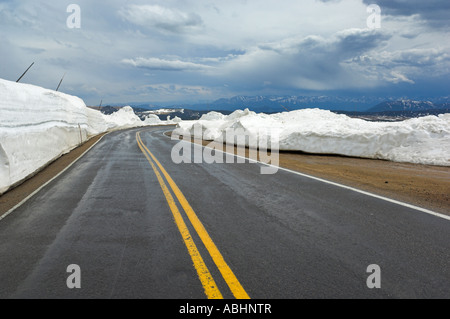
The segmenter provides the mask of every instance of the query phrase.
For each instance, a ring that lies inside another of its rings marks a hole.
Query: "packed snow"
[[[113,130],[154,125],[177,124],[174,135],[194,136],[207,140],[223,142],[227,140],[227,132],[239,130],[242,134],[253,138],[233,140],[237,145],[254,146],[252,141],[267,140],[276,136],[278,150],[299,151],[320,154],[335,154],[348,156],[433,165],[450,166],[450,114],[445,114],[411,119],[400,122],[372,122],[341,115],[318,109],[309,109],[273,114],[258,114],[247,109],[236,111],[227,116],[214,111],[204,115],[197,121],[183,121],[177,117],[162,122],[156,114],[148,114],[144,120],[140,119],[129,105],[110,115],[105,115],[98,111],[88,108],[80,98],[31,85],[16,83],[0,79],[0,194],[34,174],[49,163],[81,144],[94,135]]]
[[[279,143],[279,151],[299,151],[318,154],[334,154],[347,156],[442,166],[450,166],[450,114],[409,119],[401,122],[371,122],[333,113],[329,111],[317,109],[307,109],[268,115],[255,113],[247,109],[236,111],[228,116],[215,112],[208,113],[197,121],[184,121],[178,124],[174,133],[179,135],[193,136],[207,140],[223,142],[227,140],[227,132],[240,132],[247,136],[257,138],[249,139],[233,139],[236,144],[244,144],[249,147],[249,140],[256,141],[254,146],[258,145],[257,139],[263,139],[267,141],[276,136]]]
[[[80,98],[54,91],[31,85],[21,84],[0,79],[0,194],[32,175],[52,161],[76,147],[94,135],[113,130],[151,125],[173,124],[177,121],[162,121],[155,115],[150,115],[142,122],[130,106],[124,107],[111,115],[105,115],[98,111],[88,108]]]

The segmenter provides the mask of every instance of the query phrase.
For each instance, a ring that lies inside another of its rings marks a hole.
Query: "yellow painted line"
[[[162,172],[173,191],[178,200],[192,224],[208,251],[234,296],[238,299],[250,299],[249,295],[246,292],[231,269],[230,268],[225,261],[222,255],[214,243],[182,192],[161,164],[140,139],[142,145]],[[139,140],[141,134],[137,133]]]
[[[177,226],[187,248],[205,292],[208,299],[224,299],[205,263],[198,250],[186,225],[170,192],[157,168],[152,161],[142,146],[144,145],[137,132],[136,137],[138,145],[152,167],[155,173],[171,210]]]

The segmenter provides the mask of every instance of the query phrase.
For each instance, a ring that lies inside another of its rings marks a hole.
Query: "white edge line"
[[[450,221],[450,216],[449,216],[407,203],[392,199],[379,195],[348,186],[316,177],[309,175],[278,166],[261,162],[256,160],[241,156],[236,154],[230,153],[216,149],[213,150],[220,152],[224,154],[233,155],[238,158],[246,159],[250,162],[261,164],[294,174],[311,179],[332,185],[359,193],[399,205],[419,211],[438,217],[445,219]],[[164,133],[171,131],[165,131],[162,135],[172,140],[173,139]],[[179,141],[185,141],[194,144],[193,142],[184,140]],[[213,148],[206,146],[202,146],[204,147]]]
[[[108,134],[109,133],[107,133],[102,136],[90,147],[64,169],[51,179],[49,180],[33,192],[19,203],[12,208],[0,217],[0,221],[7,217],[9,215],[25,203],[45,187],[64,173],[83,157],[95,146],[102,140],[104,136]]]

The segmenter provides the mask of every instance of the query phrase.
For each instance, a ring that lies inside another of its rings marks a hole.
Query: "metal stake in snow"
[[[282,107],[288,112],[290,112],[289,109],[288,110],[285,106],[281,105],[281,107]]]
[[[78,124],[79,131],[80,135],[80,145],[82,145],[83,144],[83,140],[81,128],[80,124]]]
[[[65,73],[60,81],[58,86],[56,90],[57,91],[58,91],[64,78],[66,74],[67,73]]]
[[[21,76],[16,82],[17,83],[22,79],[29,70],[34,64],[34,61],[28,68]]]

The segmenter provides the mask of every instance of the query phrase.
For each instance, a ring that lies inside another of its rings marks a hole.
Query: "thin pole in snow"
[[[289,109],[288,110],[285,106],[281,105],[287,112],[290,112]]]
[[[78,124],[79,131],[80,135],[80,145],[84,144],[83,143],[82,133],[80,124]]]
[[[17,84],[24,76],[34,64],[34,61],[28,68],[21,76],[16,82]]]
[[[67,73],[65,73],[60,81],[58,86],[56,90],[57,91],[58,91],[64,78],[66,74]]]

